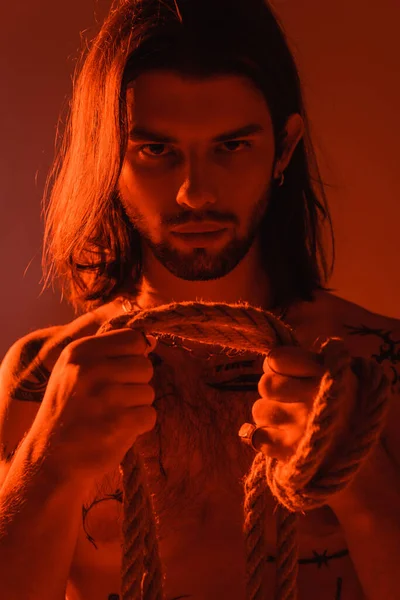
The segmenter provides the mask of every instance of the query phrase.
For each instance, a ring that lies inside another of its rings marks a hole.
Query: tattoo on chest
[[[342,558],[348,555],[349,553],[348,549],[344,549],[335,553],[328,555],[328,550],[326,549],[321,553],[313,549],[313,556],[309,558],[304,558],[298,559],[298,565],[316,564],[319,570],[322,566],[329,567],[329,561]],[[266,562],[274,562],[276,559],[276,557],[269,555]]]
[[[400,382],[400,377],[398,372],[396,366],[400,361],[400,339],[393,339],[393,331],[382,329],[374,329],[364,325],[359,326],[345,325],[343,326],[348,330],[350,335],[371,336],[379,337],[382,341],[381,345],[379,347],[379,353],[372,354],[372,358],[380,365],[386,361],[390,362],[389,366],[393,375],[391,385],[394,386]]]
[[[213,370],[213,375],[216,375],[228,372],[232,372],[233,377],[223,382],[207,382],[208,386],[221,391],[257,391],[260,374],[256,373],[238,374],[235,375],[235,370],[246,368],[251,369],[255,364],[254,360],[244,360],[230,363],[217,365]],[[307,558],[303,558],[298,560],[299,565],[316,565],[318,569],[325,567],[329,568],[329,562],[333,560],[342,558],[349,555],[349,551],[345,549],[329,555],[327,548],[323,552],[318,552],[313,549],[313,556]],[[122,491],[118,489],[114,494],[110,494],[100,499],[93,502],[87,507],[83,507],[82,512],[85,526],[85,519],[89,511],[94,505],[106,500],[116,500],[122,503],[123,499],[123,495]],[[342,578],[338,577],[336,581],[336,588],[334,600],[341,600],[342,596]],[[162,359],[155,353],[151,353],[154,367],[162,363]],[[181,600],[193,597],[190,595],[182,595],[167,600]],[[108,596],[108,600],[120,600],[120,595],[113,593]],[[85,529],[88,540],[98,549],[93,539]],[[277,559],[273,556],[268,556],[267,562],[273,562]],[[174,395],[172,391],[165,395]]]
[[[232,372],[233,377],[225,381],[207,382],[206,385],[221,392],[239,391],[244,392],[253,391],[257,391],[261,373],[245,373],[235,376],[234,371],[240,369],[249,369],[253,368],[255,364],[254,360],[239,361],[226,364],[217,365],[214,370],[215,375],[228,372]]]
[[[123,502],[123,490],[118,489],[112,494],[108,494],[103,497],[99,499],[94,500],[89,506],[83,505],[82,508],[82,514],[83,528],[85,532],[87,538],[90,543],[92,543],[97,551],[98,547],[95,542],[94,538],[88,533],[86,526],[86,522],[87,516],[90,510],[96,505],[102,502],[113,500],[119,502],[121,505]]]
[[[335,600],[341,600],[342,596],[342,578],[340,577],[337,578],[336,591]]]
[[[168,599],[169,600],[182,600],[186,598],[190,598],[193,596],[189,595],[180,595],[180,596]],[[120,595],[118,594],[113,593],[108,596],[108,600],[120,600]]]
[[[342,583],[343,581],[341,577],[338,577],[336,581],[336,587],[335,596],[334,600],[341,600],[342,598]],[[120,595],[115,593],[113,593],[108,595],[108,600],[120,600]],[[180,595],[180,596],[168,599],[169,600],[181,600],[193,597],[190,595]]]
[[[233,362],[219,364],[214,367],[212,375],[215,376],[227,373],[232,373],[232,377],[224,381],[206,381],[205,384],[209,387],[217,390],[221,392],[233,392],[240,391],[244,392],[251,391],[257,391],[258,387],[258,383],[262,373],[246,373],[234,375],[236,370],[243,369],[252,369],[257,362],[253,359],[241,360]],[[154,352],[150,354],[154,367],[158,367],[163,361],[161,357],[156,353]]]

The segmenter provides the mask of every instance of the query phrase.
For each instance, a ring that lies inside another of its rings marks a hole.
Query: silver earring
[[[280,178],[280,181],[278,185],[280,187],[282,187],[284,183],[285,177],[284,172],[282,172]],[[277,178],[275,179],[278,180],[279,178],[279,177]]]

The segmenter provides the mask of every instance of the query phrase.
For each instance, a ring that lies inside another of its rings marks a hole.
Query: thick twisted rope
[[[277,572],[275,600],[297,600],[297,584],[298,554],[296,536],[296,513],[323,505],[328,495],[348,485],[378,440],[383,427],[388,403],[388,381],[381,368],[371,361],[357,358],[354,364],[360,378],[358,415],[354,423],[353,447],[344,449],[327,472],[324,461],[339,434],[336,417],[351,360],[340,339],[334,338],[327,341],[322,348],[327,373],[323,378],[305,434],[294,456],[286,463],[264,457],[262,453],[257,454],[245,482],[244,519],[244,531],[247,549],[247,575],[246,592],[247,600],[265,600],[264,583],[264,571],[266,552],[263,530],[266,518],[267,485],[278,501],[276,520],[277,524]],[[115,329],[130,327],[148,333],[178,337],[208,344],[219,345],[228,350],[249,351],[266,356],[271,349],[280,345],[298,345],[292,329],[272,314],[244,303],[228,304],[201,302],[184,302],[165,305],[133,314],[122,315],[106,323],[99,329],[98,334]],[[124,504],[122,578],[122,600],[164,600],[164,577],[158,549],[157,524],[142,462],[133,445],[120,465],[123,476]]]

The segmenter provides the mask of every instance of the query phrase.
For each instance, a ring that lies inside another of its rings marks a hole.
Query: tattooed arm
[[[387,321],[382,317],[382,327],[373,327],[363,324],[357,327],[347,325],[350,336],[359,337],[360,343],[357,354],[374,360],[382,366],[391,384],[391,393],[388,418],[371,468],[363,479],[363,486],[354,494],[350,495],[346,505],[331,505],[343,529],[351,556],[366,597],[370,600],[395,600],[399,599],[398,566],[400,559],[400,394],[398,369],[400,342],[400,321],[391,320],[392,327],[387,327]]]
[[[0,442],[2,446],[3,461],[0,465],[0,576],[3,597],[24,600],[29,596],[46,600],[64,600],[68,582],[71,578],[71,567],[81,520],[82,502],[87,490],[83,490],[75,481],[60,480],[41,466],[41,443],[29,434],[44,396],[51,373],[62,351],[72,340],[96,334],[101,323],[95,313],[89,313],[64,326],[31,334],[18,342],[7,353],[0,370]]]
[[[22,443],[35,418],[44,394],[50,374],[38,358],[51,336],[60,329],[56,327],[31,333],[14,343],[5,355],[0,368],[0,487],[3,481],[18,448]]]
[[[0,366],[0,487],[2,482],[2,476],[9,465],[24,437],[32,425],[44,396],[51,373],[63,349],[75,339],[95,335],[102,323],[122,312],[121,302],[117,299],[81,316],[65,325],[50,327],[30,333],[14,343],[5,356]]]

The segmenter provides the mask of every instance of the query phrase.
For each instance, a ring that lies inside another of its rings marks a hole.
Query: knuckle
[[[267,430],[257,431],[254,436],[254,445],[265,455],[278,460],[287,461],[294,454],[296,447],[292,444],[292,440],[287,436],[286,432],[279,431],[272,429]]]
[[[154,368],[152,363],[150,359],[145,357],[140,357],[140,368],[143,374],[144,379],[146,383],[150,382],[154,375]]]
[[[149,424],[151,428],[154,428],[156,424],[157,418],[157,413],[153,406],[149,406],[148,414]]]
[[[140,343],[145,340],[144,339],[144,334],[139,330],[131,327],[125,326],[126,335],[130,335],[134,341],[134,342],[139,343]]]
[[[65,360],[67,362],[74,362],[78,355],[77,342],[72,342],[62,350],[60,354],[60,358]]]
[[[74,364],[83,363],[84,357],[88,355],[88,342],[91,341],[91,338],[80,339],[71,341],[65,346],[61,352],[60,356],[64,357],[66,361]]]
[[[136,409],[136,414],[131,415],[134,420],[136,428],[140,431],[145,432],[149,431],[155,427],[157,419],[157,413],[155,409],[151,406],[141,407],[140,409]]]
[[[266,403],[264,400],[255,401],[252,412],[254,418],[257,422],[264,423],[271,426],[277,427],[292,424],[296,422],[294,415],[289,412],[285,407],[275,402]]]
[[[145,333],[140,330],[136,329],[128,328],[132,337],[137,351],[142,352],[146,351],[149,347],[146,338]]]
[[[147,405],[151,406],[154,401],[155,397],[155,392],[153,386],[152,386],[148,384],[140,385],[140,389],[139,393],[137,397],[137,404],[140,405]]]
[[[258,393],[262,396],[266,396],[269,394],[270,388],[270,384],[269,382],[270,376],[266,374],[262,375],[258,383]]]
[[[263,423],[267,414],[268,410],[267,403],[264,399],[259,399],[253,404],[252,409],[252,415],[254,420],[258,423]]]
[[[147,385],[148,401],[148,402],[150,405],[154,403],[155,397],[156,396],[154,387],[150,385]]]
[[[266,401],[263,397],[255,402],[252,408],[252,414],[253,418],[257,423],[261,423],[276,427],[295,427],[303,429],[307,426],[310,415],[310,410],[307,404],[300,401],[283,403],[278,401],[272,400]]]
[[[308,380],[301,380],[279,375],[271,374],[264,374],[260,379],[258,383],[258,392],[261,397],[278,400],[282,402],[288,402],[301,401],[307,404],[312,403],[319,389],[319,380],[312,379]]]
[[[287,394],[287,391],[297,387],[295,383],[287,378],[283,376],[274,374],[264,374],[260,379],[258,385],[258,391],[260,396],[275,397],[282,397]]]

